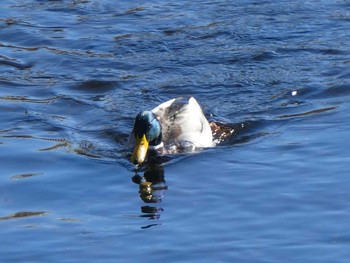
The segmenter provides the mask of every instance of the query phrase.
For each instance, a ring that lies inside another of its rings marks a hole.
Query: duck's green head
[[[140,164],[144,162],[149,146],[150,145],[155,146],[161,143],[161,136],[162,132],[160,123],[152,111],[144,111],[139,113],[136,117],[134,125],[134,129],[133,129],[135,137],[135,147],[131,158],[131,162],[135,164]]]

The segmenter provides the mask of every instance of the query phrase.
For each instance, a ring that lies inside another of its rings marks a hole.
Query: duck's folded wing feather
[[[163,103],[154,109],[152,110],[159,120],[162,126],[163,139],[164,143],[173,141],[180,142],[188,142],[193,144],[198,147],[209,147],[213,145],[212,134],[211,129],[207,120],[205,117],[201,108],[195,99],[192,97],[185,101],[181,98],[173,99]]]

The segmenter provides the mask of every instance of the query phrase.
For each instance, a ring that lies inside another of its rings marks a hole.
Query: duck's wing
[[[197,101],[192,96],[188,99],[178,98],[167,101],[152,110],[152,112],[156,115],[162,126],[162,134],[164,143],[173,142],[187,142],[192,144],[197,147],[208,147],[213,146],[213,141],[211,129],[207,120],[205,117],[201,108]]]

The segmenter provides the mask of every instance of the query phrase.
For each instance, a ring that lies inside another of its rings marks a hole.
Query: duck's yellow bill
[[[145,135],[141,136],[143,137],[138,137],[137,135],[135,142],[135,147],[133,153],[131,157],[131,162],[135,164],[139,164],[143,163],[146,157],[147,152],[149,144],[147,140]]]

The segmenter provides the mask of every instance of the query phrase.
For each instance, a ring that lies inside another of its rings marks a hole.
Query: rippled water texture
[[[0,262],[263,262],[348,262],[350,239],[349,117],[350,105],[350,2],[346,0],[292,1],[161,1],[55,0],[5,0],[0,3],[0,160],[1,165],[0,188]],[[210,120],[222,123],[234,129],[233,136],[218,146],[198,153],[171,157],[162,165],[155,165],[136,172],[128,159],[129,153],[125,146],[135,116],[140,110],[149,109],[171,98],[191,95],[196,97]]]

